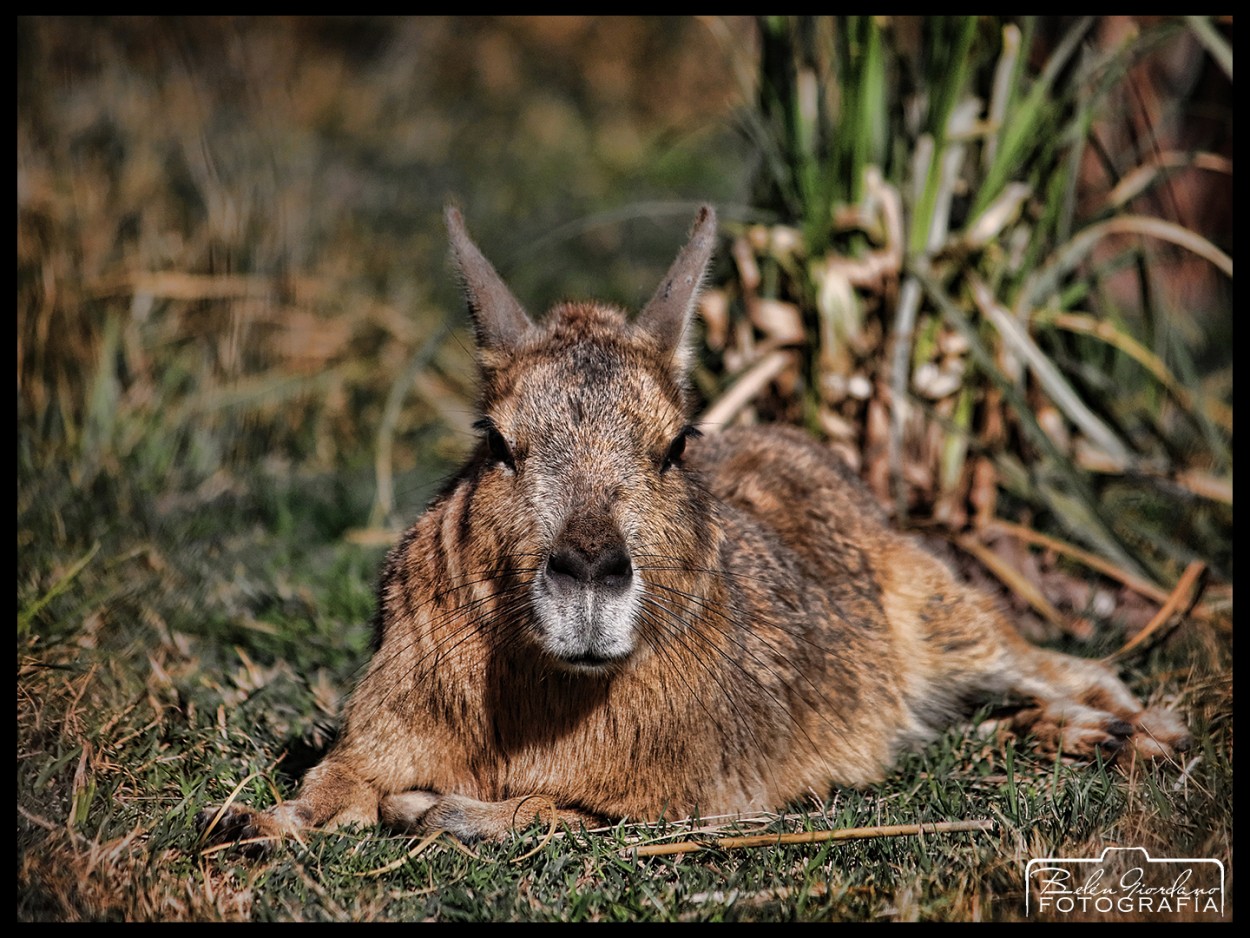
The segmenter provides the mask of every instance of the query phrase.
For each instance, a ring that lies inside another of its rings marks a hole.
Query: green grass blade
[[[1000,134],[995,157],[984,177],[973,201],[971,214],[978,215],[999,195],[1006,183],[1018,176],[1026,154],[1036,145],[1042,136],[1041,131],[1053,109],[1051,98],[1052,89],[1060,73],[1067,65],[1094,22],[1093,18],[1084,17],[1071,26],[1052,54],[1039,78],[1005,123]]]
[[[24,609],[19,610],[17,620],[18,637],[23,638],[28,634],[31,622],[49,603],[66,590],[98,552],[100,545],[97,541],[82,557],[72,563],[65,573],[41,596]]]

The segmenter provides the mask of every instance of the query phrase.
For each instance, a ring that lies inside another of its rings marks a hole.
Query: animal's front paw
[[[273,846],[265,839],[257,820],[259,813],[250,809],[230,805],[225,807],[211,806],[200,811],[196,816],[196,827],[201,843],[206,846],[248,841],[240,847],[249,856],[261,856]]]
[[[461,795],[441,795],[427,790],[415,790],[389,795],[383,798],[380,805],[381,820],[387,827],[404,832],[421,833],[444,831],[467,843],[482,840],[501,840],[512,830],[513,812],[507,803],[484,802]]]
[[[551,797],[539,794],[518,797],[496,802],[488,802],[457,794],[442,795],[429,790],[415,790],[388,795],[381,799],[380,812],[383,824],[397,830],[414,833],[444,831],[467,843],[482,840],[500,841],[536,822],[546,825],[559,824],[574,831],[581,827],[589,828],[605,823],[607,817],[578,808],[560,808]]]
[[[530,825],[537,819],[558,820],[571,825],[586,821],[591,816],[578,812],[560,811],[549,798],[542,796],[521,797],[497,802],[487,802],[461,795],[452,794],[439,796],[423,792],[418,794],[432,796],[436,801],[424,810],[419,825],[426,831],[446,831],[466,843],[482,840],[502,841],[513,833]]]
[[[470,843],[480,840],[502,840],[513,830],[511,812],[500,813],[500,803],[489,803],[458,795],[447,795],[439,798],[436,803],[425,812],[422,822],[423,827],[430,831],[440,830],[448,832],[463,842]]]
[[[242,805],[212,806],[201,810],[196,817],[196,826],[203,845],[216,845],[234,843],[249,857],[258,857],[267,853],[285,837],[307,824],[298,806],[286,803],[265,811],[256,810]]]
[[[386,827],[403,832],[421,832],[428,829],[425,820],[426,816],[442,797],[435,792],[424,790],[412,790],[388,795],[382,798],[379,807],[381,821]]]

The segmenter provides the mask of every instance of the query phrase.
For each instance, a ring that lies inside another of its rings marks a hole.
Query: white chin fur
[[[636,642],[634,620],[637,613],[639,586],[635,575],[626,590],[610,592],[587,587],[557,593],[541,580],[534,587],[534,603],[539,622],[541,643],[546,651],[560,661],[578,670],[594,670],[598,666],[625,659],[633,652]]]

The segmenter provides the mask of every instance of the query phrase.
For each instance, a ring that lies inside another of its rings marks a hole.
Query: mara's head
[[[682,462],[687,442],[694,435],[687,403],[688,335],[698,288],[714,244],[716,220],[710,206],[699,210],[690,237],[645,309],[632,318],[618,308],[596,303],[563,302],[534,322],[469,237],[457,209],[445,213],[451,244],[474,324],[481,377],[480,443],[470,468],[476,535],[490,538],[475,554],[517,579],[519,591],[503,604],[526,644],[535,646],[558,668],[592,673],[620,668],[648,647],[647,634],[671,627],[673,603],[657,593],[675,570],[707,567],[711,550],[707,495]]]

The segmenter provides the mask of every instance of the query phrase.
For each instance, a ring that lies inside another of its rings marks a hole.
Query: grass
[[[546,921],[1021,920],[1025,862],[1037,856],[1088,856],[1113,843],[1232,863],[1231,466],[1231,360],[1218,289],[1183,318],[1150,272],[1177,257],[1139,246],[1102,257],[1081,234],[1120,215],[1087,210],[1072,149],[1028,145],[1098,121],[1095,105],[1059,112],[1030,97],[1047,66],[1012,65],[997,158],[972,160],[979,189],[942,194],[941,132],[965,95],[996,76],[1002,22],[932,21],[947,48],[916,87],[945,88],[923,126],[905,127],[894,84],[900,27],[874,19],[815,23],[807,49],[837,49],[813,74],[857,89],[837,123],[818,128],[802,98],[737,88],[724,76],[753,69],[750,22],[72,19],[18,20],[17,917],[20,921],[331,920]],[[1135,692],[1184,711],[1197,741],[1182,763],[1109,769],[1037,761],[1028,746],[959,726],[903,761],[882,785],[793,806],[786,816],[555,834],[539,824],[506,844],[463,847],[369,832],[315,833],[258,861],[198,848],[193,816],[232,795],[260,806],[287,797],[333,739],[341,704],[368,658],[375,573],[392,532],[414,517],[465,448],[471,419],[471,374],[436,221],[446,192],[459,192],[481,243],[535,308],[567,291],[639,305],[671,257],[674,220],[703,198],[722,204],[731,240],[715,276],[732,337],[717,347],[710,310],[701,387],[710,401],[773,351],[799,360],[764,380],[739,419],[793,419],[841,446],[914,524],[986,545],[1059,609],[1060,630],[1008,595],[1033,633],[1078,655],[1110,655],[1152,616],[1195,559],[1206,569],[1199,605],[1123,661]],[[964,360],[963,405],[916,396],[924,419],[905,424],[894,463],[868,416],[894,377],[883,338],[904,277],[916,280],[915,335],[903,374]],[[986,818],[992,831],[633,856],[637,844],[687,838]],[[830,252],[860,262],[885,246],[877,227],[833,224],[884,202],[892,186],[911,220],[893,289],[830,281]],[[977,281],[1013,313],[1021,296],[1041,296],[1026,331],[1060,379],[1002,380],[1005,333],[975,302]],[[1190,170],[1137,143],[1099,158],[1114,166],[1114,203],[1145,213],[1131,187],[1165,203]],[[1231,24],[1174,21],[1082,69],[1107,88],[1147,51],[1192,33],[1218,63]],[[1131,456],[1132,472],[1080,465],[1080,449],[1041,439],[1087,437],[1094,423],[1050,395],[1065,385]],[[975,496],[989,484],[997,518],[1083,547],[1102,569],[1051,546],[1007,550],[979,520]],[[762,24],[770,55],[793,54],[795,21]],[[1103,50],[1083,33],[1052,87],[1079,88],[1070,62]],[[800,316],[802,340],[768,343],[786,303]],[[872,377],[870,396],[831,395],[830,375]],[[751,209],[736,209],[751,153],[764,159]],[[996,204],[1008,220],[984,243],[964,238]],[[1129,558],[1156,592],[1121,589]],[[935,150],[913,178],[914,144],[927,131]],[[1050,36],[1057,56],[1065,38],[1042,19],[1021,37]],[[925,240],[944,204],[950,243]],[[731,113],[746,125],[749,147],[729,136]],[[1126,272],[1150,299],[1119,290]],[[977,483],[979,459],[997,474]]]
[[[1200,743],[1187,774],[1175,766],[1134,766],[1128,773],[1038,761],[1029,751],[956,729],[901,763],[891,779],[868,791],[844,791],[793,816],[744,825],[749,831],[786,831],[985,817],[996,825],[990,832],[704,852],[677,858],[633,859],[630,846],[689,834],[684,825],[630,826],[549,840],[541,824],[508,843],[465,849],[443,838],[413,855],[417,841],[380,832],[314,834],[257,862],[227,851],[198,855],[191,818],[202,805],[221,801],[250,775],[239,797],[261,805],[293,792],[298,760],[324,745],[332,731],[335,691],[364,657],[358,625],[355,656],[331,639],[346,629],[319,603],[312,636],[284,632],[271,656],[222,643],[175,638],[147,646],[148,667],[134,667],[135,650],[79,652],[73,662],[24,661],[20,675],[19,722],[25,729],[19,759],[19,919],[466,920],[803,920],[1020,918],[1024,862],[1038,855],[1094,855],[1107,843],[1145,845],[1155,855],[1212,856],[1231,864],[1231,772],[1228,685],[1190,681],[1182,704]],[[1138,684],[1150,694],[1179,680],[1166,670],[1182,650],[1149,655]],[[359,551],[348,551],[323,593],[360,581]],[[710,827],[719,834],[735,829],[721,820]]]

